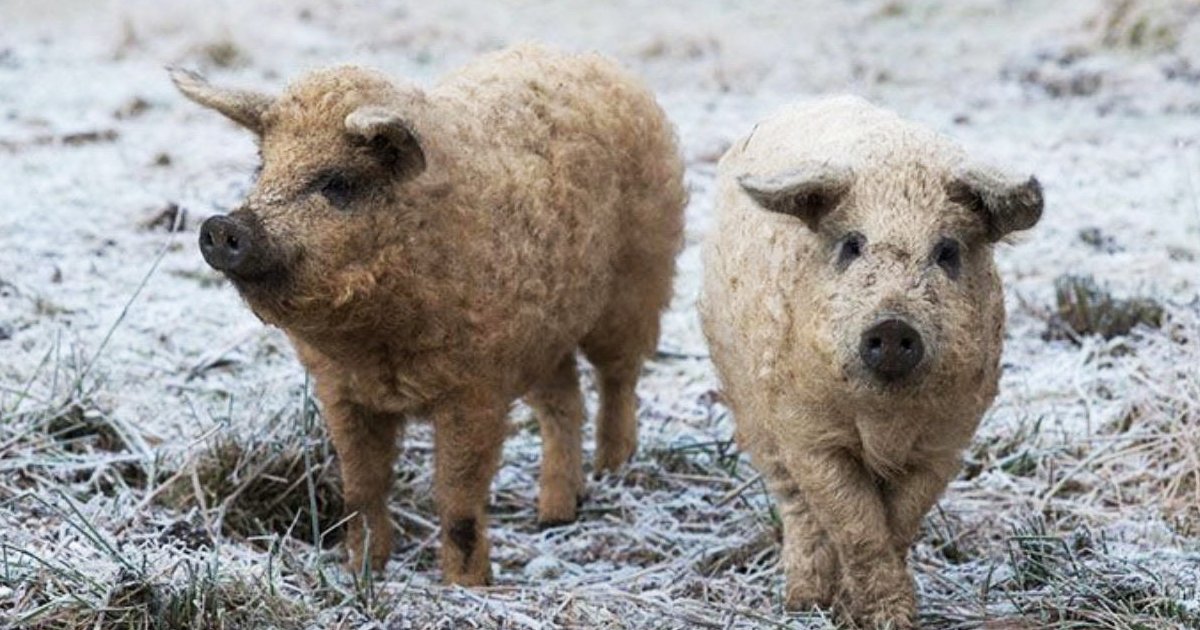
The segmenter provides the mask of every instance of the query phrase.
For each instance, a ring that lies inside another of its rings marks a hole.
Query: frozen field
[[[921,621],[929,628],[1200,628],[1200,2],[1193,0],[958,0],[555,2],[540,0],[405,2],[322,0],[233,2],[0,0],[0,627],[39,628],[555,628],[827,627],[824,615],[785,613],[777,557],[780,528],[765,489],[734,443],[693,308],[700,280],[697,246],[710,223],[715,163],[730,142],[780,103],[819,94],[855,92],[953,135],[981,156],[1038,175],[1047,190],[1045,219],[1028,237],[997,250],[1010,312],[1002,391],[967,455],[967,465],[926,521],[911,560],[919,585]],[[410,431],[390,506],[400,534],[386,574],[362,581],[339,568],[337,471],[302,370],[281,333],[263,326],[198,254],[195,231],[204,217],[231,209],[248,190],[256,159],[251,136],[175,93],[162,66],[173,63],[200,70],[217,82],[276,90],[305,68],[355,61],[427,82],[478,54],[529,39],[609,54],[646,78],[679,129],[692,196],[676,294],[656,356],[640,381],[641,451],[621,474],[594,482],[577,524],[540,532],[535,523],[539,443],[529,414],[518,408],[491,504],[495,587],[470,591],[439,586],[428,429]],[[1150,297],[1164,308],[1163,324],[1112,337],[1047,333],[1056,312],[1055,280],[1066,274],[1089,274],[1119,297]]]

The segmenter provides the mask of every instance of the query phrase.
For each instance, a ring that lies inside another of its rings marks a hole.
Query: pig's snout
[[[256,231],[245,218],[232,215],[218,215],[208,219],[201,225],[199,241],[201,252],[206,262],[216,270],[236,275],[253,276],[257,270],[253,269],[255,261],[259,258],[255,251],[261,244],[256,243]]]
[[[859,350],[860,358],[868,369],[881,380],[887,382],[897,381],[910,374],[921,361],[924,355],[924,344],[920,334],[909,324],[899,318],[888,318],[876,323],[862,334]]]

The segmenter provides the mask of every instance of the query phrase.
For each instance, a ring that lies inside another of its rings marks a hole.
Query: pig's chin
[[[898,378],[882,378],[868,374],[864,375],[864,380],[869,391],[885,396],[905,396],[916,395],[925,389],[926,377],[926,370],[919,367],[912,372]]]
[[[229,273],[225,274],[252,311],[264,322],[281,327],[288,327],[290,312],[294,310],[290,296],[293,292],[291,277],[283,267],[249,275],[242,275]]]
[[[252,273],[243,273],[228,271],[223,273],[235,286],[241,293],[252,292],[269,293],[278,291],[290,284],[290,275],[285,267],[278,265],[257,270]]]
[[[232,279],[243,299],[260,320],[312,341],[317,337],[335,336],[361,328],[363,324],[361,315],[368,311],[362,307],[363,295],[334,292],[330,285],[331,278],[315,278],[298,270],[266,278],[244,279]]]
[[[931,362],[927,360],[920,363],[911,372],[899,377],[885,378],[873,372],[860,361],[854,360],[843,366],[843,382],[850,385],[859,398],[866,400],[886,401],[890,399],[919,397],[926,391],[931,380]]]

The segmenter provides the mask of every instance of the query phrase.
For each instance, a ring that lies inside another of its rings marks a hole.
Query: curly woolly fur
[[[1043,201],[1037,180],[1014,180],[968,162],[963,151],[945,138],[853,97],[839,97],[788,108],[764,121],[726,153],[719,164],[718,222],[705,243],[701,315],[713,358],[737,423],[737,438],[767,480],[783,516],[787,602],[792,607],[833,606],[865,626],[910,627],[915,613],[914,588],[904,560],[921,521],[960,466],[960,454],[997,392],[1004,321],[1002,287],[992,259],[993,244],[1010,230],[1030,228],[1040,216]],[[921,334],[926,351],[914,374],[903,383],[883,383],[870,376],[858,354],[863,332],[883,317],[900,317]],[[936,245],[949,237],[961,246],[961,268],[953,274],[937,264]],[[848,262],[841,252],[849,233],[862,237],[861,256]]]
[[[543,445],[538,518],[544,525],[573,521],[583,488],[581,429],[584,413],[574,354],[578,347],[597,368],[601,399],[597,422],[596,471],[614,469],[636,450],[635,385],[642,363],[657,345],[660,313],[669,301],[675,256],[682,244],[683,168],[672,129],[648,90],[599,55],[573,56],[524,45],[481,58],[426,91],[356,67],[336,67],[304,76],[278,98],[209,86],[195,75],[175,70],[174,81],[189,98],[219,111],[260,136],[262,176],[236,216],[254,226],[268,271],[231,279],[260,318],[285,330],[313,375],[341,465],[347,509],[358,515],[348,523],[347,540],[351,566],[383,567],[393,548],[386,505],[397,441],[408,418],[427,417],[435,424],[435,486],[442,525],[442,566],[447,582],[476,586],[491,580],[485,508],[512,401],[523,395],[537,413]]]

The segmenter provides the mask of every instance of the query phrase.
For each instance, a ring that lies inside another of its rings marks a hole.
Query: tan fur
[[[286,282],[237,282],[239,291],[259,317],[286,330],[317,382],[317,390],[341,462],[346,504],[361,516],[348,523],[350,563],[382,568],[392,549],[392,529],[386,509],[397,439],[409,417],[430,417],[435,427],[435,483],[442,528],[442,565],[447,582],[480,585],[490,581],[486,508],[512,401],[524,395],[537,412],[544,444],[538,519],[548,525],[574,520],[583,487],[580,427],[585,415],[573,354],[578,347],[596,365],[600,389],[596,470],[612,470],[636,450],[635,385],[644,358],[654,350],[682,236],[683,170],[672,131],[652,96],[641,84],[599,56],[569,56],[526,45],[482,58],[425,91],[359,68],[342,67],[314,72],[295,83],[261,117],[262,174],[242,210],[259,220],[277,259],[287,262]],[[353,172],[370,186],[346,209],[333,208],[309,183],[316,174],[331,169]],[[377,135],[419,151],[387,171],[362,143]],[[205,94],[214,87],[179,86],[200,103],[259,102],[247,97],[216,99]]]
[[[789,108],[763,122],[725,154],[719,166],[718,220],[704,247],[705,272],[701,314],[712,355],[737,423],[737,438],[768,481],[784,520],[783,558],[791,607],[835,605],[862,624],[907,627],[913,622],[916,601],[904,558],[923,518],[960,466],[960,455],[997,391],[1004,313],[1001,284],[993,264],[989,225],[1002,223],[950,199],[949,190],[967,165],[963,151],[946,139],[855,98],[841,97]],[[919,382],[901,387],[880,385],[864,375],[857,352],[860,335],[882,312],[903,314],[925,338],[927,362]],[[795,177],[803,194],[816,185],[832,191],[839,202],[818,221],[801,207],[790,214],[768,211],[758,203],[775,201],[768,192],[752,197],[742,185],[772,184]],[[929,260],[932,246],[945,235],[963,242],[961,277],[955,281]],[[854,229],[867,237],[863,256],[840,271],[836,264],[838,238]],[[1032,179],[1026,186],[1037,208],[1021,206],[1025,217],[1041,215],[1040,187]],[[1007,200],[1012,189],[988,189]]]

